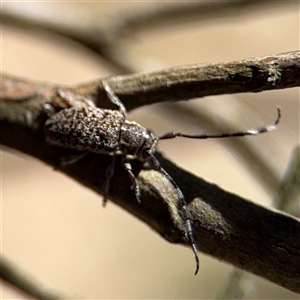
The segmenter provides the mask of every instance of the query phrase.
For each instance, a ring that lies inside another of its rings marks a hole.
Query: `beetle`
[[[108,154],[114,156],[105,173],[106,181],[103,202],[105,206],[110,187],[110,181],[114,173],[116,155],[122,155],[122,163],[131,180],[137,201],[141,203],[139,183],[131,168],[130,159],[136,159],[158,171],[169,180],[176,190],[178,197],[180,213],[185,224],[185,232],[193,251],[196,264],[195,276],[198,272],[199,268],[199,260],[193,233],[192,221],[185,198],[180,188],[173,179],[161,166],[155,155],[156,148],[159,140],[168,139],[179,137],[198,139],[217,138],[234,137],[258,134],[271,131],[275,129],[281,117],[281,111],[277,106],[277,116],[273,124],[269,126],[264,126],[254,129],[231,133],[211,134],[186,134],[178,132],[168,132],[160,136],[155,135],[154,133],[137,123],[126,119],[127,112],[125,106],[114,93],[106,80],[102,80],[102,84],[110,101],[118,107],[118,110],[112,110],[96,107],[94,103],[88,99],[81,99],[84,101],[74,101],[61,89],[57,91],[58,96],[67,101],[71,107],[65,108],[54,114],[45,121],[45,131],[46,135],[51,141],[64,147],[71,148],[87,152],[91,151],[102,154]]]

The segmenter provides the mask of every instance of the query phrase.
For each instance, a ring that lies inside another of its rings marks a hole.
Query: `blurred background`
[[[103,210],[101,197],[70,179],[33,158],[3,147],[1,155],[2,194],[1,243],[3,255],[47,287],[73,298],[102,299],[213,299],[222,294],[232,270],[230,266],[200,253],[201,267],[199,275],[193,277],[194,265],[193,256],[189,248],[169,244],[144,224],[110,202]],[[80,28],[98,21],[104,26],[111,26],[123,20],[125,16],[136,16],[136,25],[126,27],[126,41],[119,42],[119,47],[124,47],[124,57],[132,67],[132,71],[147,71],[188,64],[236,60],[275,54],[299,49],[299,1],[294,1],[260,5],[251,5],[246,9],[225,9],[216,5],[215,11],[205,10],[210,4],[204,2],[203,10],[189,18],[157,22],[141,17],[155,9],[167,10],[180,4],[173,3],[105,2],[82,2],[64,3],[2,3],[3,12],[29,15],[34,20],[42,17],[47,22],[72,22]],[[251,94],[244,94],[209,97],[183,103],[165,103],[141,108],[130,113],[129,118],[151,129],[158,134],[172,130],[187,132],[208,132],[216,129],[203,119],[196,117],[208,109],[214,122],[234,119],[236,114],[242,121],[236,129],[244,129],[272,123],[276,113],[276,104],[281,106],[283,117],[278,129],[270,134],[245,138],[252,146],[261,145],[257,157],[267,157],[273,175],[278,184],[286,169],[293,149],[299,142],[299,88]],[[30,27],[18,26],[3,22],[1,36],[1,70],[22,77],[61,84],[71,85],[127,72],[117,64],[113,65],[107,58],[70,39],[42,29],[34,30]],[[202,141],[174,139],[160,142],[159,149],[180,166],[203,178],[243,197],[270,207],[278,195],[279,186],[261,179],[246,163],[238,148],[233,149],[230,141]],[[294,294],[258,277],[248,299],[300,299]],[[2,299],[29,299],[3,282],[2,287]],[[138,17],[147,21],[138,26]],[[108,39],[113,39],[115,31],[111,30]],[[115,52],[122,53],[123,48],[118,48]],[[255,112],[256,119],[248,117]]]

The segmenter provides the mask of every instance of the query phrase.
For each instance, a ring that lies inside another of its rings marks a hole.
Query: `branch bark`
[[[299,237],[300,227],[299,220],[281,212],[262,207],[233,194],[227,192],[179,168],[161,155],[156,154],[162,165],[178,184],[185,195],[194,223],[195,239],[200,251],[265,278],[292,291],[300,293],[300,241]],[[276,70],[280,69],[280,81],[276,80],[278,73],[274,72],[274,76],[270,76],[270,71],[258,72],[245,71],[244,66],[250,61],[224,63],[225,72],[220,68],[221,64],[212,64],[201,66],[180,67],[153,73],[109,78],[109,83],[129,109],[142,105],[165,100],[180,100],[180,97],[187,98],[220,93],[232,93],[247,89],[251,91],[299,86],[299,51],[259,59],[269,67],[276,61]],[[85,185],[100,194],[104,192],[105,180],[104,171],[110,162],[109,156],[90,153],[76,163],[65,166],[61,166],[61,158],[77,152],[50,144],[46,141],[44,133],[44,123],[49,115],[48,107],[57,87],[46,83],[40,83],[4,75],[1,79],[1,103],[0,117],[1,131],[0,140],[1,144],[36,157]],[[130,181],[125,171],[118,167],[112,181],[112,187],[118,185],[118,189],[111,189],[110,199],[146,223],[170,242],[188,245],[183,233],[183,223],[177,211],[177,196],[172,186],[161,174],[151,170],[142,170],[138,162],[134,162],[133,166],[141,187],[142,203],[137,203],[134,194],[130,189]],[[84,95],[94,100],[102,108],[107,101],[101,85],[101,79],[93,82],[68,88],[75,95]],[[208,82],[209,77],[211,85],[206,86],[202,82]],[[246,80],[247,86],[237,84]],[[255,80],[250,76],[254,74]]]

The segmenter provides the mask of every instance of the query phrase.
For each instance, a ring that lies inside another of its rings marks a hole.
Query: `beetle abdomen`
[[[63,146],[80,150],[86,150],[101,153],[107,153],[116,151],[119,145],[120,129],[124,122],[124,115],[118,111],[114,110],[104,110],[99,108],[84,106],[75,106],[67,109],[64,109],[50,117],[45,124],[45,129],[48,137],[54,142],[58,143]]]

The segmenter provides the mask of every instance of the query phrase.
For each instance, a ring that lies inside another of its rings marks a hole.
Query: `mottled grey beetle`
[[[180,137],[197,139],[220,138],[235,136],[255,135],[273,130],[279,122],[281,116],[280,109],[277,107],[277,117],[272,126],[265,126],[252,130],[248,130],[240,132],[205,135],[206,134],[195,135],[185,134],[177,132],[169,132],[162,135],[158,136],[148,130],[135,122],[126,120],[126,109],[123,104],[111,89],[106,80],[102,80],[102,84],[111,102],[119,107],[119,110],[113,110],[103,109],[96,107],[93,102],[86,99],[75,102],[71,99],[60,89],[57,94],[63,99],[69,102],[72,107],[63,109],[50,117],[45,124],[45,129],[47,137],[52,141],[62,146],[79,150],[113,155],[113,159],[106,171],[106,185],[104,195],[103,204],[105,205],[109,191],[110,181],[113,175],[115,166],[115,155],[121,154],[123,158],[122,163],[132,182],[137,200],[141,203],[140,196],[140,191],[137,179],[132,170],[129,159],[135,158],[144,163],[150,164],[152,168],[162,173],[172,184],[176,190],[178,195],[179,207],[186,229],[185,233],[191,245],[195,257],[196,265],[195,276],[199,269],[199,262],[196,245],[194,239],[192,225],[192,221],[182,192],[176,183],[168,173],[161,167],[159,162],[154,156],[157,144],[159,140]]]

